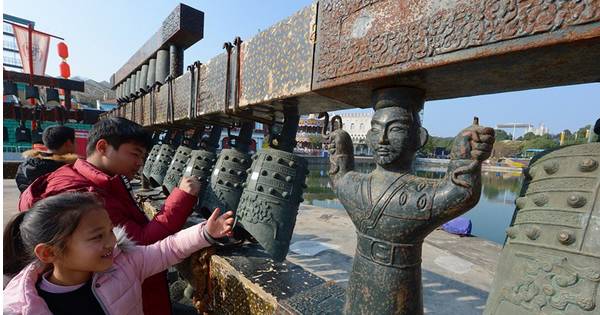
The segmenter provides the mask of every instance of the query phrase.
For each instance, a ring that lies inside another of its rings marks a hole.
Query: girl
[[[4,314],[142,314],[141,284],[144,279],[181,261],[200,249],[208,246],[217,238],[231,235],[233,219],[231,210],[220,217],[218,208],[207,221],[181,231],[149,246],[136,246],[129,241],[123,231],[116,228],[114,234],[111,221],[101,201],[92,193],[73,192],[61,194],[38,201],[30,210],[19,214],[4,228],[4,274],[17,274],[8,284],[4,291]]]

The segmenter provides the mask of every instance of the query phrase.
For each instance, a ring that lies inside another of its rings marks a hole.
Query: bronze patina
[[[353,144],[348,133],[341,129],[335,130],[329,135],[330,175],[333,189],[357,228],[357,249],[349,282],[344,310],[348,314],[403,314],[408,315],[423,314],[421,275],[421,251],[424,238],[438,226],[467,211],[478,203],[481,189],[481,162],[489,157],[494,141],[494,129],[477,126],[477,122],[460,132],[454,141],[451,153],[451,160],[445,177],[440,180],[421,178],[411,173],[416,151],[427,142],[427,130],[421,127],[419,112],[424,106],[424,90],[407,87],[396,87],[377,90],[373,92],[373,104],[375,111],[366,140],[373,152],[376,169],[367,175],[354,170]]]
[[[600,203],[597,198],[600,191],[600,143],[590,143],[566,147],[536,156],[525,173],[525,181],[520,196],[516,201],[516,209],[512,224],[507,230],[507,240],[502,252],[484,314],[494,315],[507,314],[550,314],[570,315],[599,314],[600,292]]]

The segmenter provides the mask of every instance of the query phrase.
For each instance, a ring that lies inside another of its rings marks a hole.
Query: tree
[[[525,141],[523,147],[523,151],[527,150],[528,149],[543,149],[545,150],[555,148],[559,146],[559,143],[552,139],[548,136],[541,136],[530,140]]]
[[[526,141],[535,139],[537,136],[532,132],[528,132],[524,134],[522,138]]]
[[[503,130],[499,129],[495,129],[495,140],[498,141],[510,140],[512,139],[512,135]]]
[[[312,149],[317,149],[321,148],[321,146],[323,138],[321,135],[309,135],[309,142],[311,146]]]

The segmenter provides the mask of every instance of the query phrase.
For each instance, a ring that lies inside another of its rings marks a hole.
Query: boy
[[[42,137],[42,141],[47,150],[45,151],[34,148],[23,153],[23,157],[27,159],[18,166],[15,179],[17,184],[18,189],[22,192],[37,178],[54,171],[63,165],[74,163],[77,158],[75,151],[75,130],[69,127],[59,125],[47,127],[43,132]]]
[[[86,152],[87,160],[79,159],[72,165],[67,165],[52,173],[38,179],[22,194],[19,203],[20,212],[29,209],[36,201],[66,191],[90,191],[98,193],[104,200],[106,208],[113,224],[123,226],[131,238],[139,245],[151,244],[179,231],[191,213],[200,189],[200,183],[194,178],[183,178],[178,188],[174,189],[165,202],[163,210],[150,221],[139,208],[131,195],[129,182],[143,165],[146,155],[152,144],[150,135],[138,124],[123,118],[107,118],[96,123],[90,132]],[[171,309],[165,271],[145,280],[142,286],[143,306],[144,314],[171,314]]]

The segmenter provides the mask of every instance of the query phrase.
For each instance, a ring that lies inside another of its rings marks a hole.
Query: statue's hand
[[[481,163],[483,161],[490,157],[495,138],[495,134],[494,129],[477,125],[473,125],[462,130],[457,136],[454,141],[450,155],[452,159],[471,159]]]
[[[330,157],[329,156],[330,164],[330,176],[340,172],[344,173],[354,168],[353,151],[353,144],[349,134],[345,131],[341,129],[338,129],[327,135],[325,141]]]
[[[353,155],[353,146],[352,141],[348,133],[341,129],[339,129],[332,132],[326,136],[326,140],[328,151],[330,155],[341,155],[346,154]]]

